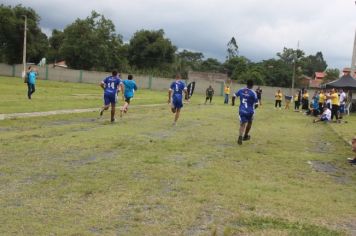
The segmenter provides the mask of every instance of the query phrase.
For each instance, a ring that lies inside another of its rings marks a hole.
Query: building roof
[[[356,90],[356,79],[355,79],[350,75],[345,75],[343,76],[337,80],[331,82],[326,84],[325,85],[326,88],[338,88],[351,89]]]
[[[325,73],[323,72],[315,72],[315,78],[318,79],[316,78],[321,79],[325,77]]]

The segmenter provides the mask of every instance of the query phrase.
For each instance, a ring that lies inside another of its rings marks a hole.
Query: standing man
[[[31,99],[32,94],[35,92],[35,86],[37,78],[37,71],[33,68],[29,67],[28,70],[27,74],[28,78],[27,80],[28,90],[28,99]]]
[[[338,94],[334,88],[333,88],[329,96],[326,97],[329,99],[331,99],[331,120],[333,120],[334,115],[336,119],[336,122],[339,122],[339,118],[338,114],[339,110],[339,98]]]
[[[128,79],[123,81],[124,88],[123,97],[125,102],[123,106],[120,110],[120,117],[122,117],[122,112],[127,113],[130,102],[134,95],[134,91],[138,90],[137,89],[137,86],[135,80],[134,82],[133,77],[130,73],[130,75],[128,75]]]
[[[100,113],[100,117],[102,117],[104,110],[108,110],[108,109],[111,103],[111,122],[115,122],[115,108],[117,100],[118,92],[119,94],[120,89],[123,90],[123,86],[121,80],[118,76],[117,77],[118,73],[115,69],[113,72],[112,70],[112,75],[104,79],[100,84],[100,85],[104,91],[104,106],[101,108]]]
[[[262,106],[262,100],[261,102],[262,93],[262,89],[260,87],[259,85],[255,91],[256,92],[259,104],[259,106]]]
[[[254,114],[255,104],[257,107],[258,101],[258,99],[256,93],[252,90],[253,86],[253,80],[249,79],[248,81],[247,79],[247,87],[239,90],[233,95],[232,101],[232,105],[236,104],[235,103],[235,99],[236,97],[240,97],[239,115],[240,117],[240,125],[238,141],[237,141],[239,145],[241,145],[243,140],[246,141],[250,139],[250,137],[249,132],[252,126],[252,123]]]
[[[230,87],[229,86],[225,84],[224,89],[224,104],[228,104],[229,100],[230,91]]]
[[[277,108],[277,105],[281,110],[281,104],[283,95],[280,89],[279,88],[275,94],[275,108]]]
[[[205,105],[209,99],[210,100],[210,104],[211,104],[212,98],[214,94],[214,90],[210,84],[209,86],[206,90],[206,96]]]
[[[324,91],[325,90],[321,90],[319,94],[319,107],[320,113],[322,113],[324,109],[326,97]]]
[[[342,90],[344,89],[340,89],[339,92],[339,96],[340,108],[339,106],[340,117],[338,118],[342,119],[345,112],[345,107],[347,98],[346,93]]]
[[[182,79],[181,78],[180,74],[177,74],[174,82],[171,83],[168,93],[168,103],[171,104],[171,109],[172,113],[175,113],[175,116],[173,125],[176,125],[176,123],[179,117],[181,108],[183,107],[183,93],[184,91],[186,97],[187,95],[187,88],[184,82],[180,80]]]

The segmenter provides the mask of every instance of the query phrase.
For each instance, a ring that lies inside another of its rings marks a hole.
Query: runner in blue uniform
[[[117,100],[117,96],[121,88],[121,91],[123,88],[121,80],[118,76],[118,72],[114,70],[112,73],[112,76],[110,76],[104,79],[100,84],[104,91],[104,106],[101,108],[100,113],[100,117],[102,117],[104,110],[108,110],[108,109],[111,103],[111,122],[115,122],[115,107]]]
[[[178,73],[176,76],[176,80],[175,81],[171,83],[168,94],[168,103],[172,104],[171,105],[171,111],[176,114],[175,115],[174,121],[173,125],[176,125],[176,123],[179,117],[181,108],[183,107],[183,91],[187,97],[187,88],[184,82],[182,80],[181,82],[181,77]]]
[[[250,135],[248,135],[251,128],[253,119],[255,106],[257,107],[258,101],[257,95],[256,95],[255,91],[252,90],[253,84],[253,80],[248,79],[247,83],[247,87],[239,90],[233,95],[233,100],[232,105],[234,105],[236,97],[240,97],[239,115],[240,117],[240,127],[239,131],[238,144],[241,145],[243,140],[246,141],[250,139]]]

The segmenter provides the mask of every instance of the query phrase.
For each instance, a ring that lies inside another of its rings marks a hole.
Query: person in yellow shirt
[[[334,115],[335,117],[337,122],[339,122],[338,112],[339,108],[339,98],[338,94],[334,88],[331,91],[329,96],[326,97],[330,99],[331,99],[331,107],[332,105],[331,114],[331,120],[333,120]]]
[[[224,91],[224,104],[228,104],[229,100],[230,90],[230,86],[225,84]]]
[[[300,103],[300,90],[299,90],[295,93],[294,98],[294,102],[295,106],[294,109],[295,111],[299,111]]]
[[[283,95],[280,89],[279,88],[275,94],[275,108],[277,108],[277,104],[281,110],[281,104]]]
[[[326,96],[324,90],[321,90],[319,96],[319,109],[321,113],[324,109],[323,109],[325,105]]]
[[[307,90],[305,88],[302,96],[302,109],[304,110],[308,110],[309,108],[309,95]]]

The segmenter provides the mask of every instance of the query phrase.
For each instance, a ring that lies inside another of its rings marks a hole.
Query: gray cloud
[[[129,40],[136,31],[142,29],[164,29],[166,35],[178,47],[203,52],[206,57],[213,57],[224,60],[226,52],[226,45],[232,36],[236,37],[241,54],[255,61],[272,58],[285,47],[296,48],[299,40],[300,48],[308,54],[314,54],[321,50],[330,67],[341,68],[345,66],[350,66],[356,25],[356,7],[353,0],[287,0],[251,0],[247,1],[237,0],[207,0],[203,1],[185,0],[105,0],[101,1],[91,0],[80,0],[74,1],[60,0],[2,0],[1,2],[7,5],[21,4],[27,7],[32,7],[41,17],[41,26],[47,33],[54,29],[62,29],[78,18],[85,18],[94,10],[104,15],[115,23],[117,33],[122,34],[125,40]]]

